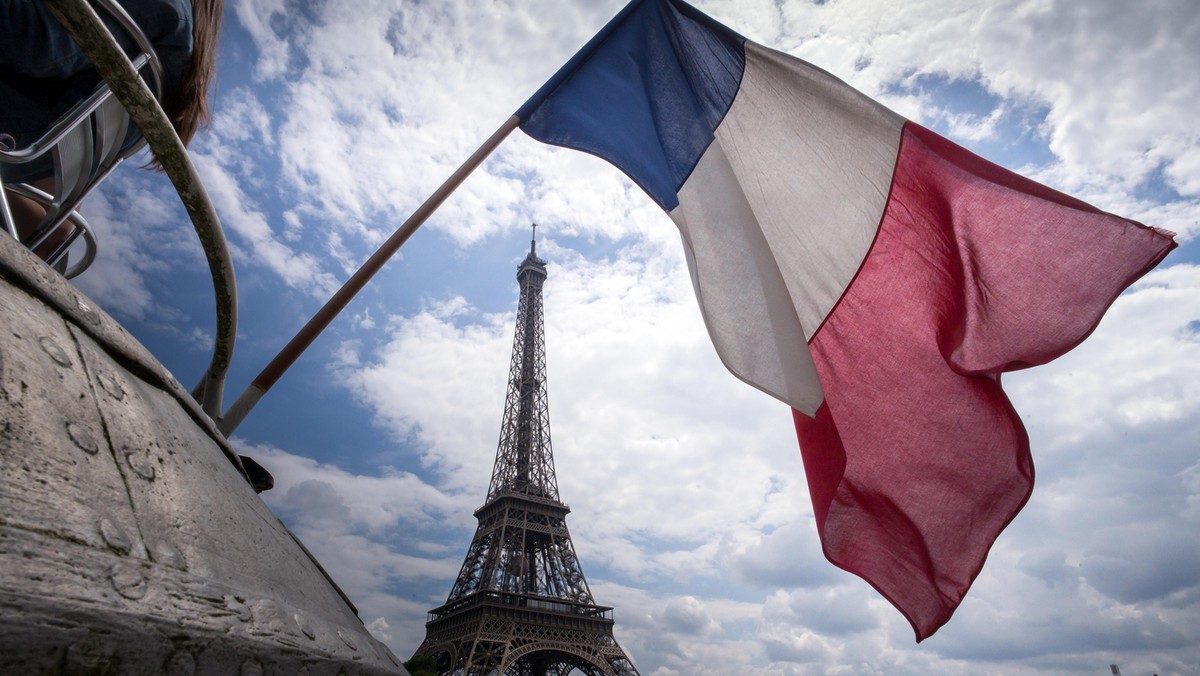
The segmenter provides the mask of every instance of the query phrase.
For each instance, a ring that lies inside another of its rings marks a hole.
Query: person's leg
[[[36,230],[46,217],[46,208],[38,202],[18,194],[6,188],[5,193],[20,240],[23,241]],[[34,253],[45,260],[69,235],[71,226],[65,222],[33,249]],[[51,177],[33,181],[28,184],[45,192],[54,190],[54,181]]]

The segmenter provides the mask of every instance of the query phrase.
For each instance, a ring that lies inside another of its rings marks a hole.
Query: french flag
[[[1024,426],[1001,388],[1000,373],[1049,362],[1085,339],[1120,292],[1163,259],[1175,245],[1172,234],[1112,215],[1006,170],[891,112],[818,67],[746,40],[680,0],[634,0],[517,112],[522,130],[537,140],[595,154],[620,168],[669,214],[679,228],[702,313],[718,355],[735,376],[792,406],[818,529],[827,559],[870,583],[906,616],[921,641],[947,622],[981,569],[990,546],[1031,495],[1034,471]]]

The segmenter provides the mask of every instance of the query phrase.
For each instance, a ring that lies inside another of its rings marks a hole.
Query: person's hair
[[[164,107],[172,124],[183,143],[187,146],[198,129],[208,126],[211,121],[211,114],[209,102],[209,91],[216,75],[216,60],[218,37],[223,11],[223,0],[192,0],[193,22],[193,49],[190,61],[182,76],[178,90],[168,95]]]

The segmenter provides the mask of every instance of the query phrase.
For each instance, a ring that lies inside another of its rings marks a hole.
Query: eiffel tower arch
[[[579,563],[565,521],[570,508],[560,500],[550,439],[541,289],[547,277],[545,262],[537,256],[535,238],[529,253],[517,270],[520,294],[504,415],[493,471],[485,504],[475,512],[479,525],[446,603],[429,612],[426,638],[415,654],[435,658],[440,674],[460,676],[565,676],[574,672],[593,676],[639,676],[635,667],[613,636],[613,608],[596,604]]]

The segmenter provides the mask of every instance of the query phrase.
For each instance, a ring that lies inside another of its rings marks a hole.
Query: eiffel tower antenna
[[[429,612],[426,638],[415,654],[437,659],[439,674],[461,675],[564,676],[576,670],[589,676],[637,676],[637,670],[613,637],[612,607],[596,605],[581,568],[564,519],[571,509],[560,501],[553,459],[549,422],[541,289],[547,277],[546,262],[536,255],[536,223],[529,252],[517,270],[520,294],[506,400],[497,453],[485,504],[474,513],[479,523],[459,574],[445,604]]]

